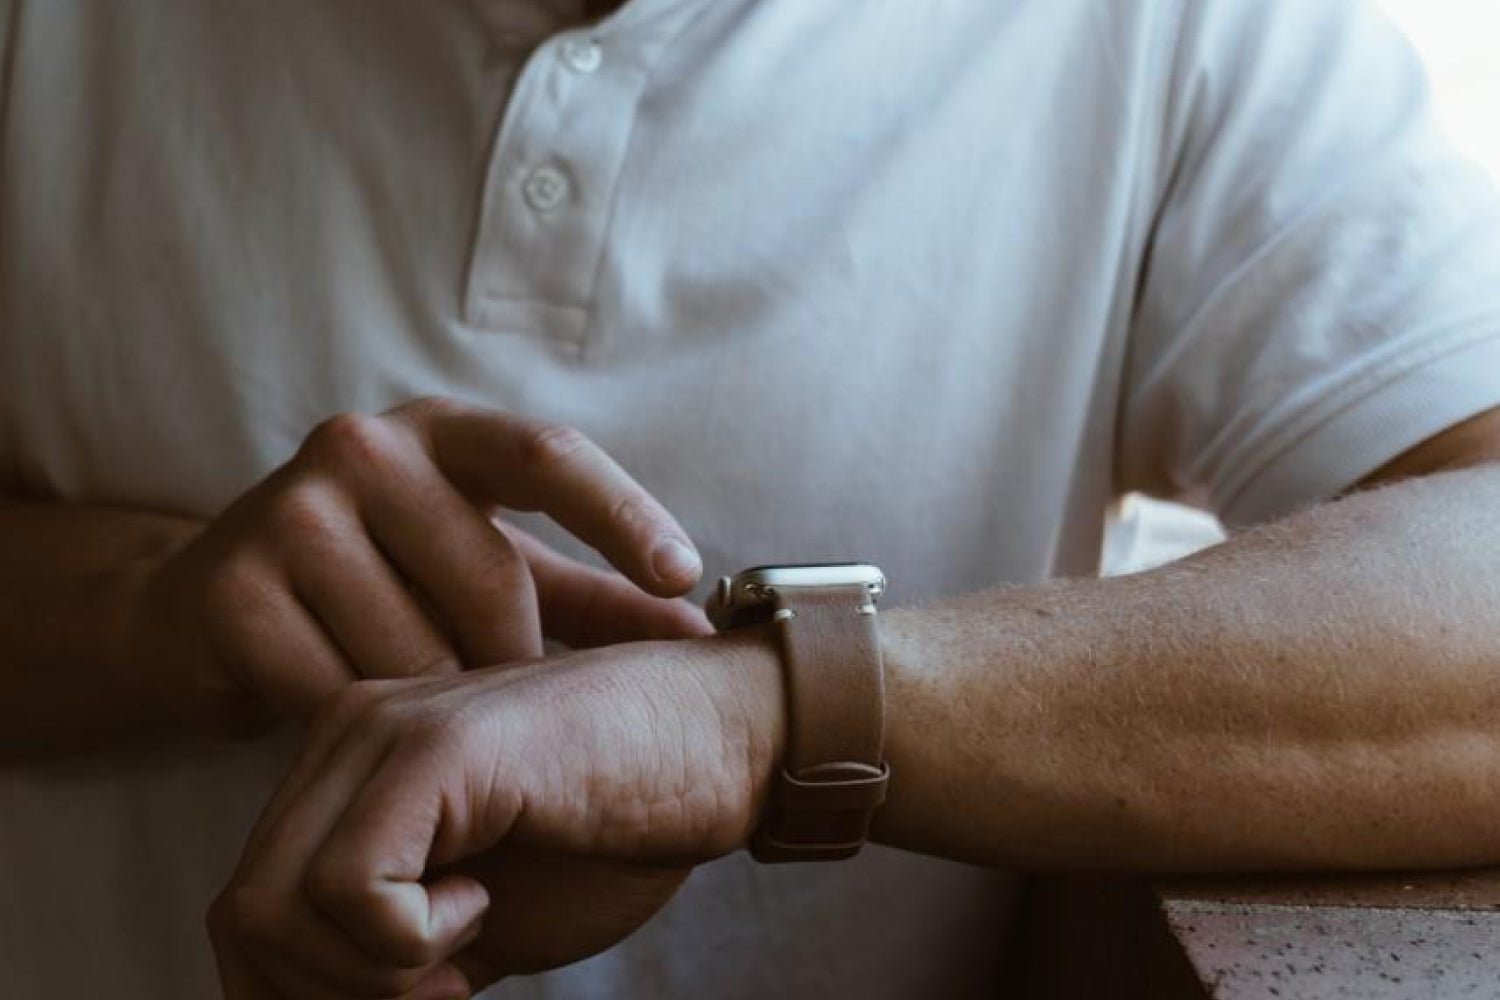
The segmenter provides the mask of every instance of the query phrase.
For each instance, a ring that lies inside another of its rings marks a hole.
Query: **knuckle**
[[[391,461],[399,447],[398,435],[388,421],[381,417],[358,413],[341,413],[327,419],[315,427],[308,436],[299,457],[306,461],[331,464],[338,467],[366,468],[372,466],[382,466]]]
[[[264,893],[232,887],[219,896],[208,909],[204,922],[210,941],[217,947],[248,947],[251,951],[264,954],[282,952],[289,929],[297,925],[287,908],[275,903]],[[358,976],[349,985],[361,995],[388,997],[404,996],[418,987],[425,976],[425,969],[385,966],[375,966],[359,970]]]
[[[305,876],[304,887],[307,894],[314,903],[336,913],[363,909],[370,895],[370,885],[350,864],[342,855],[332,854],[319,857],[310,864]]]
[[[631,532],[652,526],[655,521],[653,506],[641,496],[630,491],[615,498],[610,506],[610,524],[616,528]]]
[[[522,462],[524,466],[532,468],[549,468],[564,464],[586,452],[593,447],[591,440],[579,430],[567,424],[547,422],[534,422],[523,428],[520,444]]]
[[[314,905],[331,914],[360,914],[377,936],[383,959],[394,963],[401,968],[386,970],[395,978],[399,978],[401,969],[415,969],[427,966],[445,957],[439,943],[406,920],[399,919],[395,913],[388,915],[394,919],[382,919],[386,914],[380,891],[363,874],[339,857],[314,860],[305,877],[303,890]]]
[[[255,613],[264,603],[264,595],[268,585],[264,572],[256,561],[244,555],[232,555],[210,568],[202,582],[201,599],[205,621],[221,627]]]
[[[267,523],[272,533],[282,540],[295,542],[300,546],[321,540],[336,533],[337,518],[332,504],[311,489],[293,489],[282,494],[270,503],[266,516]]]

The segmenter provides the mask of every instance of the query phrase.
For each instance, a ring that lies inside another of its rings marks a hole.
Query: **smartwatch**
[[[721,579],[706,608],[710,620],[719,631],[767,623],[778,632],[787,703],[787,742],[783,766],[773,780],[762,819],[750,844],[751,855],[761,862],[822,861],[852,857],[865,842],[873,813],[885,800],[890,771],[883,755],[884,721],[883,668],[876,624],[876,603],[887,583],[879,568],[862,562],[758,566]]]

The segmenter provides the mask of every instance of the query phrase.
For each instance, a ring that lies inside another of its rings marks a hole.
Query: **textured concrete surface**
[[[1199,898],[1162,898],[1162,907],[1169,929],[1202,981],[1206,995],[1218,1000],[1323,1000],[1346,997],[1373,1000],[1447,1000],[1451,998],[1500,998],[1500,912],[1484,904],[1475,907],[1433,908],[1430,897],[1423,906],[1349,904],[1353,897],[1339,895],[1334,886],[1317,893],[1308,883],[1300,889],[1338,904],[1287,904]],[[1384,896],[1398,898],[1418,890],[1387,882]],[[1359,887],[1366,897],[1377,894],[1373,884]],[[1258,895],[1275,894],[1273,886],[1255,890]]]

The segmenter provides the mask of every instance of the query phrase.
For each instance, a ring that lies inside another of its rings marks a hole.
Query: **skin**
[[[16,502],[0,503],[0,629],[8,653],[0,668],[0,748],[12,758],[73,750],[162,728],[230,736],[280,716],[303,718],[360,678],[442,677],[470,667],[539,657],[544,634],[579,648],[646,639],[698,637],[710,631],[699,609],[664,597],[688,589],[698,576],[696,556],[677,522],[592,443],[571,429],[429,398],[378,416],[342,415],[314,429],[296,456],[207,524],[143,512]],[[604,946],[619,925],[638,923],[678,887],[689,869],[683,864],[621,865],[611,859],[515,852],[471,860],[460,870],[502,896],[514,884],[545,877],[551,906]],[[495,517],[494,504],[546,512],[605,554],[628,578],[569,560]],[[562,961],[524,922],[496,917],[490,923],[534,963]],[[688,559],[664,565],[656,556],[675,542]],[[466,967],[475,979],[499,975],[477,957]],[[106,627],[75,628],[81,610]]]
[[[666,513],[575,433],[486,413],[484,433],[450,435],[453,404],[428,400],[380,417],[342,417],[315,432],[297,457],[209,524],[127,510],[0,502],[1,754],[61,752],[165,726],[226,735],[317,712],[304,755],[270,804],[209,921],[227,997],[458,997],[502,976],[575,961],[627,935],[666,902],[694,863],[738,849],[753,829],[784,743],[784,694],[773,635],[760,631],[708,638],[697,612],[668,599],[692,586],[695,570],[660,575],[649,567],[657,543],[683,534]],[[1127,579],[1009,588],[883,616],[893,788],[874,835],[893,845],[1003,867],[1125,867],[1160,870],[1447,865],[1496,861],[1500,634],[1491,622],[1500,579],[1485,557],[1500,540],[1500,420],[1492,414],[1424,444],[1372,478],[1377,490],[1238,537],[1182,564]],[[589,570],[494,522],[494,506],[548,511],[611,559],[624,578]],[[543,633],[591,650],[540,660]],[[375,510],[398,487],[405,504]]]
[[[1005,588],[882,616],[892,787],[874,834],[889,845],[1000,867],[1174,871],[1445,866],[1500,862],[1500,628],[1493,610],[1500,598],[1500,410],[1449,430],[1369,478],[1363,491],[1232,539],[1173,566],[1134,576]],[[360,683],[345,690],[314,726],[305,752],[267,809],[209,920],[227,998],[463,997],[499,976],[580,958],[627,934],[669,898],[675,882],[652,873],[724,854],[747,842],[785,741],[784,695],[774,635],[752,629],[726,636],[619,646],[453,677]],[[643,872],[617,908],[590,872],[503,861],[542,857],[604,860]],[[593,900],[586,927],[557,898]],[[499,859],[501,876],[463,869],[464,859]]]
[[[378,416],[340,415],[316,428],[293,458],[208,523],[136,511],[0,500],[0,630],[8,650],[0,665],[0,755],[10,758],[75,750],[160,729],[230,735],[255,729],[278,717],[306,718],[334,694],[358,679],[442,675],[541,655],[543,633],[578,647],[640,638],[696,636],[709,631],[700,611],[670,598],[689,589],[701,573],[695,552],[673,517],[589,440],[569,429],[444,400],[427,398]],[[499,508],[545,511],[611,560],[624,576],[586,568],[495,519]],[[677,544],[686,561],[663,570],[655,561],[663,546]]]

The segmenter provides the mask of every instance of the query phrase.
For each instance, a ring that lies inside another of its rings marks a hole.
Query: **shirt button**
[[[565,64],[579,74],[590,74],[599,69],[603,61],[602,47],[598,42],[592,39],[574,37],[565,40],[560,47],[560,55]]]
[[[571,185],[566,175],[559,169],[553,166],[541,166],[532,171],[523,184],[523,194],[528,204],[537,211],[544,212],[555,208],[567,198]]]

